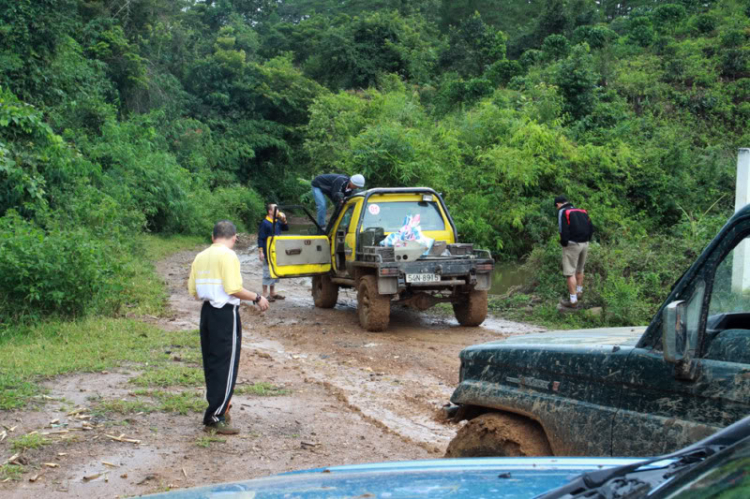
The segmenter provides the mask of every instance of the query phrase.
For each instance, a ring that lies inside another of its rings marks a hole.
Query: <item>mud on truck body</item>
[[[312,293],[315,306],[323,308],[335,307],[340,287],[357,289],[357,307],[360,324],[369,331],[383,331],[388,327],[391,307],[397,304],[425,310],[438,303],[451,303],[458,322],[465,326],[479,326],[487,316],[487,299],[494,263],[489,251],[476,249],[470,244],[461,244],[453,221],[441,196],[429,187],[410,188],[375,188],[350,196],[335,212],[326,229],[319,228],[322,235],[287,235],[270,237],[266,247],[271,275],[280,278],[313,276]],[[432,250],[426,256],[422,247],[386,247],[378,244],[390,234],[400,229],[407,215],[421,217],[420,225],[424,235],[435,240]],[[293,209],[302,207],[282,206],[279,209]]]
[[[545,455],[638,456],[664,454],[692,443],[750,414],[750,254],[750,205],[735,214],[680,279],[647,327],[608,328],[512,336],[505,340],[468,347],[461,352],[459,383],[451,398],[452,405],[445,410],[454,421],[468,420],[448,446],[448,457]]]

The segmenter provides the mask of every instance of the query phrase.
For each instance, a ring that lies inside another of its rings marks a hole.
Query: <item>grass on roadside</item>
[[[156,411],[174,413],[182,415],[198,412],[203,412],[206,408],[207,404],[202,395],[191,391],[175,392],[169,392],[161,390],[138,390],[132,393],[138,398],[134,400],[104,400],[94,408],[94,414],[116,413],[123,414],[151,413]],[[141,397],[153,399],[153,403],[142,399]]]
[[[206,409],[207,403],[202,394],[192,391],[169,392],[162,390],[144,390],[133,391],[133,394],[139,397],[149,397],[155,399],[158,403],[156,406],[156,410],[164,412],[171,412],[183,415],[194,412],[201,412]]]
[[[0,482],[8,480],[9,481],[16,481],[20,480],[22,475],[24,472],[24,467],[20,465],[9,464],[0,465]]]
[[[267,382],[261,382],[248,385],[236,385],[234,393],[238,395],[252,395],[264,397],[267,396],[281,396],[289,394],[289,390],[273,385]]]
[[[181,363],[172,362],[146,371],[138,376],[129,381],[133,384],[144,387],[149,387],[156,386],[160,387],[177,386],[201,386],[204,382],[204,374],[202,368],[194,366],[185,365]]]
[[[126,414],[149,413],[157,410],[158,409],[151,404],[141,400],[123,400],[105,400],[98,404],[93,412],[97,415],[99,414],[112,413]]]
[[[155,235],[143,234],[138,236],[139,243],[142,247],[146,257],[151,261],[158,261],[163,259],[170,255],[183,250],[194,249],[201,245],[210,244],[210,240],[205,237],[184,235],[174,235],[167,237]]]
[[[152,315],[161,316],[165,311],[165,305],[167,294],[162,278],[156,274],[153,262],[161,260],[173,253],[183,250],[192,249],[207,242],[205,238],[194,236],[185,236],[177,235],[167,237],[143,234],[137,237],[137,244],[140,248],[139,254],[128,263],[124,273],[130,277],[123,284],[123,293],[126,297],[125,302],[130,304],[123,311],[133,316]]]
[[[11,442],[11,449],[16,452],[19,452],[30,449],[36,449],[41,447],[50,443],[50,441],[37,433],[24,435],[16,439]]]
[[[225,443],[226,439],[212,435],[208,436],[203,436],[198,438],[195,442],[197,446],[204,448],[208,448],[213,443]]]
[[[195,412],[202,412],[206,410],[207,406],[206,400],[200,395],[194,392],[186,391],[177,393],[161,391],[153,391],[150,395],[158,400],[160,404],[158,409],[164,412],[172,412],[184,415]]]

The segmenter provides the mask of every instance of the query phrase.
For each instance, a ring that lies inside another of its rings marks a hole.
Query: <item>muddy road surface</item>
[[[95,409],[72,416],[70,408],[92,407],[97,398],[129,397],[134,387],[127,381],[139,373],[133,368],[123,367],[109,372],[61,377],[47,383],[49,402],[39,410],[0,413],[0,424],[14,428],[14,437],[35,431],[46,433],[54,443],[22,452],[25,473],[19,479],[0,483],[0,496],[21,498],[90,497],[125,497],[178,488],[253,478],[297,469],[391,460],[440,458],[458,427],[438,421],[437,410],[446,403],[458,379],[458,352],[467,345],[540,330],[536,327],[491,317],[479,328],[461,328],[452,316],[394,308],[389,329],[382,333],[365,332],[358,324],[355,291],[341,290],[337,306],[330,311],[313,307],[310,278],[281,280],[276,291],[285,296],[263,314],[250,304],[242,305],[243,339],[238,386],[262,383],[277,389],[275,396],[260,396],[252,392],[235,395],[232,408],[233,424],[241,429],[241,435],[210,442],[202,430],[200,413],[182,415],[160,412],[125,414],[98,413]],[[178,253],[156,265],[170,289],[170,317],[150,320],[163,329],[194,334],[198,326],[200,305],[186,293],[186,279],[196,251]],[[238,247],[245,288],[260,291],[262,270],[252,238],[247,236]],[[0,442],[0,458],[7,459],[13,451]],[[71,432],[61,435],[50,422],[56,420]]]

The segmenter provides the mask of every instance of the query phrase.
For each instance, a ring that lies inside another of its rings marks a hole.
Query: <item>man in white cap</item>
[[[346,175],[336,174],[324,174],[316,177],[312,182],[312,191],[317,210],[317,223],[321,228],[325,228],[327,203],[325,197],[331,199],[335,206],[343,203],[344,199],[353,193],[354,190],[364,188],[365,184],[365,179],[363,175],[357,174],[350,177]]]

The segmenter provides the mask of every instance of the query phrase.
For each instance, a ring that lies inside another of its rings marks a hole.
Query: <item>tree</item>
[[[678,24],[686,17],[687,12],[684,6],[677,4],[664,4],[666,5],[661,5],[654,10],[652,17],[653,18],[655,27],[660,31],[674,33]]]
[[[562,35],[549,35],[544,41],[542,45],[542,52],[546,60],[555,60],[567,57],[570,52],[570,43],[566,37]]]
[[[574,46],[570,56],[558,63],[554,69],[554,80],[566,101],[565,110],[575,119],[580,119],[592,112],[596,101],[596,92],[598,76],[593,69],[593,60],[586,44]]]
[[[390,73],[419,82],[428,81],[437,57],[434,45],[435,41],[429,27],[419,15],[406,18],[394,11],[389,13],[378,12],[359,17],[340,16],[332,27],[319,35],[319,39],[313,39],[309,57],[303,62],[304,71],[313,78],[333,89],[344,88],[366,88],[376,83],[381,76]]]
[[[448,48],[440,55],[440,64],[444,71],[455,71],[466,77],[477,76],[483,73],[490,65],[496,61],[505,59],[506,53],[506,36],[485,23],[479,13],[475,13],[474,15],[460,23],[457,27],[450,27]]]

